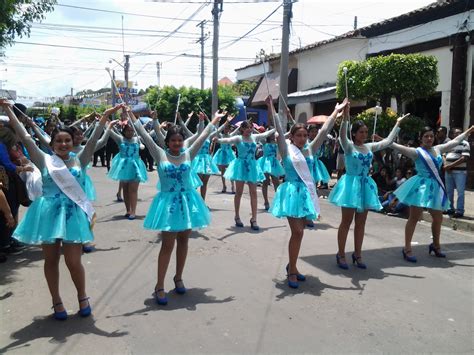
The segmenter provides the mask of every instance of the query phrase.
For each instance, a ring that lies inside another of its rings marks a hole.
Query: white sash
[[[443,205],[447,198],[447,195],[445,187],[443,182],[439,174],[439,171],[437,167],[431,154],[425,149],[418,147],[416,150],[419,156],[427,168],[433,178],[437,181],[441,188],[439,191],[439,196],[443,203]]]
[[[301,178],[308,189],[316,212],[319,216],[320,213],[320,209],[318,197],[314,180],[312,176],[305,158],[300,149],[293,144],[288,144],[288,150],[293,166],[298,174],[299,177]]]
[[[91,203],[88,199],[83,189],[68,169],[63,160],[54,154],[50,156],[45,156],[46,167],[50,176],[63,193],[81,208],[87,214],[91,229],[92,229],[95,222],[95,211]]]

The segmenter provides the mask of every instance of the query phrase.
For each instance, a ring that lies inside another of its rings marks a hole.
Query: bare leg
[[[404,249],[407,255],[411,256],[411,243],[412,239],[417,223],[419,220],[422,214],[423,210],[421,207],[411,206],[410,207],[410,213],[405,228],[405,249]]]
[[[299,273],[296,265],[298,257],[304,232],[305,220],[302,218],[292,218],[288,217],[288,220],[291,231],[291,236],[289,242],[288,248],[289,254],[289,274],[295,274]],[[290,281],[297,282],[296,274],[289,277]]]
[[[222,186],[222,191],[223,193],[226,192],[226,182],[224,176],[224,172],[225,174],[226,167],[222,165],[220,165],[218,166],[221,174],[222,185],[223,187]]]
[[[440,249],[440,239],[441,227],[443,219],[443,216],[442,211],[429,209],[429,213],[431,214],[432,218],[431,231],[432,229],[433,242],[435,249]]]
[[[129,211],[131,210],[130,205],[129,187],[129,183],[127,182],[121,182],[121,183],[123,190],[123,198],[126,209],[126,213],[128,214],[132,213]]]
[[[341,222],[339,226],[337,235],[338,239],[338,254],[341,260],[345,260],[345,247],[348,234],[354,215],[356,210],[351,208],[346,208],[342,207],[341,209],[342,215]]]
[[[280,183],[280,181],[278,177],[271,176],[272,183],[274,188],[275,193]]]
[[[240,220],[240,205],[243,192],[244,184],[244,182],[242,181],[237,181],[235,182],[236,186],[236,193],[234,197],[234,202],[235,218],[237,219],[239,218]]]
[[[136,216],[136,210],[138,199],[138,194],[139,182],[129,182],[128,185],[129,206],[130,210],[129,211],[130,215]]]
[[[45,276],[52,299],[53,304],[61,303],[61,299],[59,291],[59,264],[61,252],[60,245],[58,241],[57,243],[53,244],[46,244],[42,245],[42,249],[44,258],[44,272]],[[64,311],[65,309],[62,305],[55,308],[58,312]]]
[[[161,247],[158,258],[158,266],[157,275],[158,273],[157,283],[154,290],[164,289],[164,281],[174,247],[175,242],[177,234],[176,232],[162,232],[162,242]],[[164,297],[164,292],[161,293],[160,297]]]
[[[202,184],[200,188],[201,196],[203,200],[205,200],[207,191],[207,187],[210,176],[211,175],[199,174],[199,176],[202,182]]]
[[[361,250],[363,242],[365,230],[365,226],[368,212],[368,210],[363,211],[365,212],[360,213],[356,212],[355,215],[354,239],[354,243],[355,255],[357,258],[361,257]]]
[[[77,291],[78,299],[79,300],[87,298],[86,290],[85,271],[81,261],[82,251],[82,245],[80,244],[64,243],[63,246],[65,261],[70,273],[72,279]],[[80,308],[86,307],[88,305],[88,301],[86,300],[80,303]]]
[[[252,220],[256,222],[257,220],[257,188],[256,184],[250,183],[247,185],[249,186],[249,190],[251,206]]]
[[[262,193],[264,200],[265,209],[267,209],[268,205],[269,205],[268,194],[268,187],[270,183],[270,178],[269,174],[265,173],[265,176],[267,178],[263,181],[262,186]]]
[[[122,193],[123,185],[121,181],[119,181],[119,183],[118,190],[116,195],[118,200],[122,199]]]
[[[188,246],[189,236],[192,230],[184,230],[186,231],[179,232],[176,239],[177,243],[176,260],[176,280],[182,280],[182,276],[185,265],[186,260],[188,251]]]

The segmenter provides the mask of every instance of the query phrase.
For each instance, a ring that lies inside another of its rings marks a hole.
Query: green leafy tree
[[[181,96],[179,110],[181,116],[185,121],[187,114],[193,111],[196,113],[202,110],[211,118],[211,111],[212,93],[210,89],[201,90],[193,87],[184,87],[177,88],[173,86],[166,86],[162,87],[152,87],[147,90],[146,101],[149,105],[151,109],[156,111],[160,121],[174,121],[174,120],[179,93]],[[219,86],[218,91],[219,108],[224,109],[232,113],[236,113],[235,102],[237,94],[231,86]],[[191,124],[191,128],[197,124],[197,117]]]
[[[437,67],[437,59],[433,56],[429,56],[418,54],[393,54],[386,56],[382,56],[372,57],[362,62],[352,61],[345,61],[340,64],[337,74],[337,84],[336,93],[339,99],[345,97],[345,77],[343,68],[347,67],[347,79],[349,95],[351,99],[362,99],[380,101],[384,105],[388,104],[391,97],[395,97],[397,100],[398,112],[401,112],[401,106],[404,101],[410,101],[421,98],[425,98],[434,94],[439,81],[439,77]]]
[[[6,47],[8,45],[12,45],[16,37],[30,36],[31,24],[35,21],[40,21],[45,18],[45,14],[52,11],[57,0],[0,0],[0,48]]]
[[[253,81],[243,80],[241,81],[237,81],[234,85],[233,87],[234,91],[240,95],[245,96],[250,96],[254,91],[257,85],[257,82]]]

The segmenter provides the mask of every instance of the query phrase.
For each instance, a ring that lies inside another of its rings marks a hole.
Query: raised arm
[[[162,130],[162,126],[157,119],[154,119],[153,122],[153,129],[155,133],[158,145],[163,148],[166,146],[165,141],[165,135],[164,135]],[[162,123],[165,124],[167,124],[167,122]]]
[[[274,110],[272,97],[269,95],[266,99],[265,101],[267,105],[268,109],[269,112],[273,119],[273,120],[277,134],[277,142],[280,154],[283,160],[288,154],[288,149],[285,137],[285,133],[282,127],[280,118],[278,114],[276,114],[275,110]]]
[[[40,169],[44,167],[44,157],[45,153],[42,152],[40,148],[36,145],[30,134],[26,131],[25,127],[21,124],[17,117],[13,112],[11,103],[4,99],[0,99],[0,106],[3,108],[10,120],[10,124],[23,143],[27,149],[31,159],[36,166]]]
[[[83,150],[78,154],[78,158],[80,161],[82,167],[87,166],[90,162],[95,150],[96,144],[100,136],[104,129],[106,123],[111,114],[116,112],[121,109],[122,109],[123,105],[121,104],[106,110],[98,123],[95,127],[90,137],[85,145]]]
[[[211,133],[212,134],[208,137],[211,139],[212,139],[217,136],[220,136],[220,134],[225,128],[234,118],[236,116],[231,115],[228,115],[226,120],[218,129]]]
[[[127,110],[129,118],[130,118],[138,134],[142,139],[145,145],[148,149],[153,158],[157,163],[163,160],[163,157],[165,153],[164,150],[155,143],[149,133],[145,129],[141,123],[133,114],[131,110]]]
[[[45,132],[35,123],[32,121],[27,121],[29,122],[28,124],[33,130],[40,143],[41,144],[45,146],[49,147],[51,141],[51,137]]]
[[[185,123],[183,121],[179,112],[177,114],[177,121],[179,125],[183,130],[185,134],[186,138],[191,137],[193,134],[193,132],[189,130],[189,129]]]
[[[202,146],[206,140],[215,129],[216,131],[216,125],[218,125],[220,121],[220,119],[226,115],[226,111],[222,113],[216,112],[212,120],[200,134],[199,136],[189,148],[189,155],[191,160],[195,157]]]
[[[367,148],[373,152],[375,152],[386,148],[390,146],[393,142],[397,136],[400,130],[399,126],[402,121],[411,114],[408,113],[398,118],[396,123],[393,128],[388,137],[378,142],[370,143],[366,144]]]
[[[352,151],[352,147],[353,145],[352,141],[348,139],[347,134],[349,123],[349,116],[347,115],[346,114],[341,124],[339,132],[339,142],[344,151],[345,154],[349,153]]]
[[[272,129],[267,131],[263,133],[256,134],[252,134],[253,138],[258,142],[265,140],[266,138],[270,136],[276,132],[276,129],[274,128]]]
[[[191,146],[197,139],[204,129],[204,119],[200,114],[200,118],[197,129],[197,132],[192,135],[192,136],[185,139],[184,143],[184,147],[187,148]]]
[[[415,161],[418,155],[415,148],[409,147],[396,143],[392,143],[390,147],[399,152],[405,156]]]
[[[347,97],[341,104],[337,104],[334,110],[323,125],[319,131],[316,137],[313,141],[309,143],[309,149],[311,150],[312,154],[316,154],[317,151],[323,143],[327,138],[328,132],[330,132],[337,118],[341,117],[343,113],[345,107],[347,106],[348,102]]]
[[[455,138],[448,142],[443,144],[437,145],[434,148],[440,152],[441,154],[447,152],[451,150],[458,145],[464,140],[468,138],[471,133],[474,132],[474,126],[472,126],[463,133],[459,135]]]
[[[104,147],[105,147],[110,136],[110,130],[107,126],[107,129],[105,129],[104,133],[101,138],[97,141],[94,151],[95,152],[96,152]]]
[[[191,120],[194,113],[194,111],[192,111],[192,112],[188,114],[188,117],[184,124],[186,126],[188,126]]]

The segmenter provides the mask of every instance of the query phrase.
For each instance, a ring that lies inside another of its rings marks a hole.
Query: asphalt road
[[[473,284],[474,250],[473,235],[443,228],[442,241],[447,260],[427,255],[431,235],[428,223],[422,222],[417,227],[413,249],[418,258],[418,264],[407,263],[401,256],[405,220],[369,212],[363,256],[369,268],[361,270],[351,266],[347,272],[340,269],[335,264],[336,234],[341,212],[321,197],[322,219],[315,229],[305,231],[298,269],[308,277],[298,290],[289,289],[286,284],[284,268],[287,262],[287,246],[289,231],[286,220],[279,220],[261,210],[259,216],[260,232],[251,232],[248,226],[250,205],[247,194],[243,196],[241,217],[247,227],[240,229],[233,228],[233,195],[220,193],[220,179],[211,177],[207,202],[212,211],[213,223],[209,228],[193,233],[184,278],[189,293],[183,296],[170,293],[168,306],[156,306],[151,295],[156,281],[157,257],[160,245],[157,233],[142,229],[143,218],[155,193],[156,173],[140,187],[139,218],[134,221],[123,220],[124,206],[114,201],[117,184],[105,178],[105,167],[89,170],[99,192],[96,207],[99,217],[95,230],[97,251],[83,257],[94,316],[83,320],[75,314],[78,308],[74,287],[65,266],[61,260],[61,287],[63,301],[70,314],[68,321],[60,322],[51,319],[50,298],[43,275],[41,250],[32,248],[0,265],[0,352],[24,354],[47,354],[255,353],[473,353]],[[165,282],[167,290],[172,289],[173,259]],[[347,246],[348,261],[353,248],[352,231]],[[259,206],[263,206],[263,200],[259,194]]]

